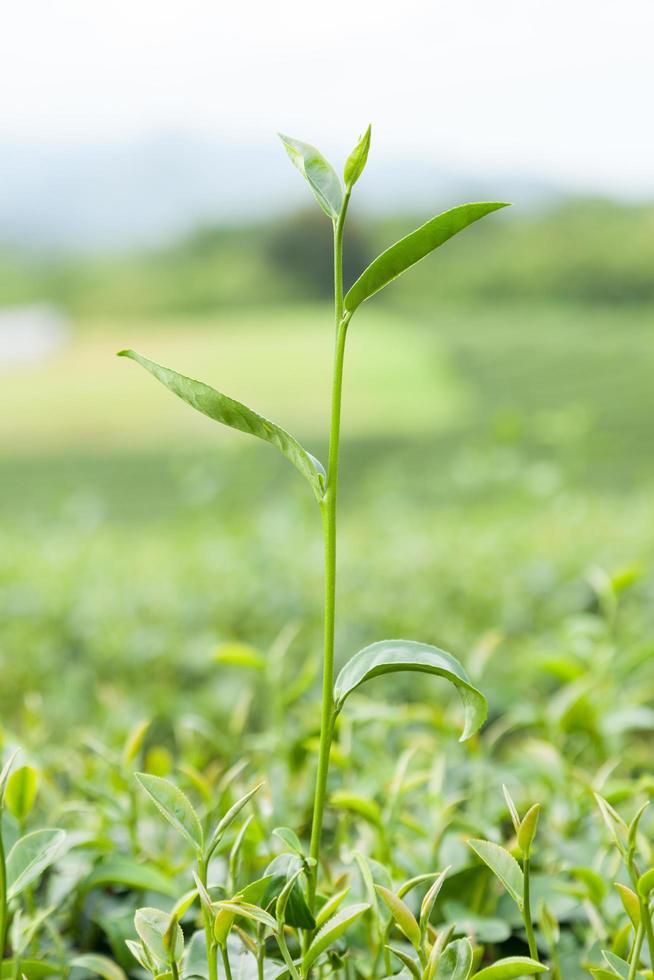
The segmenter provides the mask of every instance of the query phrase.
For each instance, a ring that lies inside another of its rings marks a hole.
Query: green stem
[[[0,807],[0,960],[4,959],[7,929],[7,888],[6,867],[3,836],[2,831],[2,807]]]
[[[180,980],[179,975],[179,971],[177,963],[174,959],[170,964],[171,968],[171,972],[173,980]]]
[[[324,648],[320,742],[314,801],[310,849],[310,855],[315,862],[309,875],[309,905],[314,910],[330,752],[335,720],[333,697],[336,572],[336,512],[339,458],[342,386],[345,344],[349,317],[344,315],[343,302],[343,277],[342,262],[344,225],[350,194],[347,190],[341,212],[334,226],[334,273],[336,336],[332,383],[329,453],[326,489],[321,505],[324,536]]]
[[[637,977],[638,967],[640,960],[640,954],[644,937],[644,933],[641,925],[637,930],[631,955],[630,967],[627,980],[633,980]]]
[[[202,910],[204,926],[207,958],[209,976],[209,980],[218,980],[217,959],[217,954],[216,945],[213,935],[213,924],[209,912],[203,906]],[[203,886],[207,889],[207,876],[208,870],[207,866],[208,862],[204,859],[198,859],[198,876]]]
[[[232,980],[232,975],[228,952],[226,942],[220,945],[222,959],[226,977],[226,980]]]
[[[284,927],[281,925],[276,935],[277,942],[287,967],[292,980],[300,980],[300,975],[289,952],[284,933]]]
[[[539,961],[538,951],[533,928],[530,895],[530,860],[527,855],[523,861],[523,918],[529,947],[530,957],[534,960]]]

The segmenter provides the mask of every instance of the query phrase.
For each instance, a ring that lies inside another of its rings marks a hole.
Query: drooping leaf
[[[38,779],[37,769],[29,765],[24,765],[11,772],[7,781],[5,793],[5,804],[10,813],[21,823],[26,819],[33,807],[37,795]]]
[[[302,447],[297,440],[282,428],[241,403],[203,383],[187,377],[152,361],[131,350],[124,350],[117,354],[136,361],[172,392],[196,410],[212,419],[232,428],[257,437],[275,446],[298,470],[311,484],[316,498],[320,501],[324,493],[325,472],[321,464]]]
[[[473,958],[473,950],[468,938],[463,938],[454,941],[447,946],[439,960],[435,975],[435,980],[468,980],[472,968]]]
[[[157,808],[169,823],[196,848],[201,849],[203,845],[203,831],[198,817],[190,802],[183,792],[169,780],[146,773],[136,773],[136,779],[148,794]]]
[[[488,967],[474,974],[471,980],[512,980],[526,976],[547,972],[547,967],[528,957],[515,956],[503,959]]]
[[[95,974],[107,980],[127,980],[124,970],[116,963],[104,955],[92,953],[81,954],[73,958],[70,965],[87,971]]]
[[[84,892],[92,889],[118,885],[141,891],[152,891],[175,898],[178,894],[178,889],[171,880],[166,877],[157,869],[125,857],[117,856],[100,861],[93,869],[83,883]]]
[[[502,202],[480,202],[461,205],[444,212],[435,217],[387,249],[370,264],[348,291],[344,299],[345,310],[351,314],[366,300],[460,231],[490,213],[509,205]]]
[[[467,842],[471,848],[491,870],[501,882],[518,906],[522,909],[524,879],[523,872],[515,859],[506,849],[490,841],[475,839],[471,839]]]
[[[404,640],[388,640],[375,643],[361,650],[350,659],[341,670],[335,682],[334,697],[336,712],[340,711],[347,697],[363,683],[377,676],[402,671],[415,671],[433,674],[449,680],[457,689],[464,708],[464,729],[461,737],[462,741],[474,734],[481,726],[486,718],[487,706],[485,698],[472,684],[464,668],[452,655],[428,644]]]
[[[316,147],[304,142],[284,135],[280,133],[279,136],[293,164],[308,182],[320,206],[329,217],[335,220],[338,216],[342,207],[343,197],[342,187],[338,176],[333,168]]]
[[[416,949],[420,946],[421,938],[421,931],[418,923],[408,906],[391,890],[377,884],[375,888],[389,910],[396,924]]]
[[[25,835],[16,842],[7,856],[6,866],[7,882],[7,900],[13,899],[40,876],[57,858],[61,854],[66,838],[65,831],[58,829],[43,829]]]
[[[351,924],[369,908],[368,903],[360,903],[341,909],[337,914],[327,921],[321,930],[317,933],[303,957],[302,964],[302,971],[305,976],[309,969],[321,953],[325,950],[343,934]]]
[[[344,172],[344,179],[346,187],[350,188],[354,185],[361,175],[365,167],[369,153],[371,137],[371,126],[370,124],[365,132],[361,137],[345,163]]]

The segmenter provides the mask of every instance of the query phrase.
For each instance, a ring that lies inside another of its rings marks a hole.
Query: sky
[[[493,174],[511,172],[577,189],[635,196],[654,194],[654,127],[652,123],[654,2],[647,0],[349,0],[311,3],[301,0],[87,0],[5,0],[0,7],[0,140],[112,142],[180,131],[257,145],[280,129],[319,145],[329,157],[343,155],[368,122],[373,121],[377,151],[393,155],[438,158],[446,165]]]

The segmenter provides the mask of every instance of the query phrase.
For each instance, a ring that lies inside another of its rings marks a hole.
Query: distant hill
[[[199,225],[266,218],[303,203],[302,192],[274,136],[259,145],[224,143],[179,133],[123,143],[54,144],[48,143],[0,143],[0,245],[43,250],[92,251],[119,250],[164,243]],[[527,205],[552,198],[556,189],[510,175],[486,181],[477,175],[444,168],[437,160],[417,159],[409,152],[400,159],[380,156],[372,157],[356,198],[360,206],[387,213],[424,208],[428,211],[468,198],[504,198]]]

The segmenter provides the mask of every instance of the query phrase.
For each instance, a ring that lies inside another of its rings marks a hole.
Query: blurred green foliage
[[[306,211],[286,220],[257,225],[207,227],[156,251],[112,257],[62,258],[0,256],[0,294],[6,303],[50,299],[77,315],[131,314],[148,316],[205,313],[224,306],[325,298],[329,285],[328,267],[332,257],[329,231],[320,214]],[[396,301],[403,297],[428,305],[449,300],[470,302],[519,301],[571,302],[620,306],[654,301],[654,206],[620,204],[601,200],[572,200],[542,211],[508,214],[466,232],[433,262],[427,262],[396,286]],[[405,234],[421,220],[419,215],[367,220],[364,233],[354,209],[345,249],[345,282],[350,283],[378,250]]]

